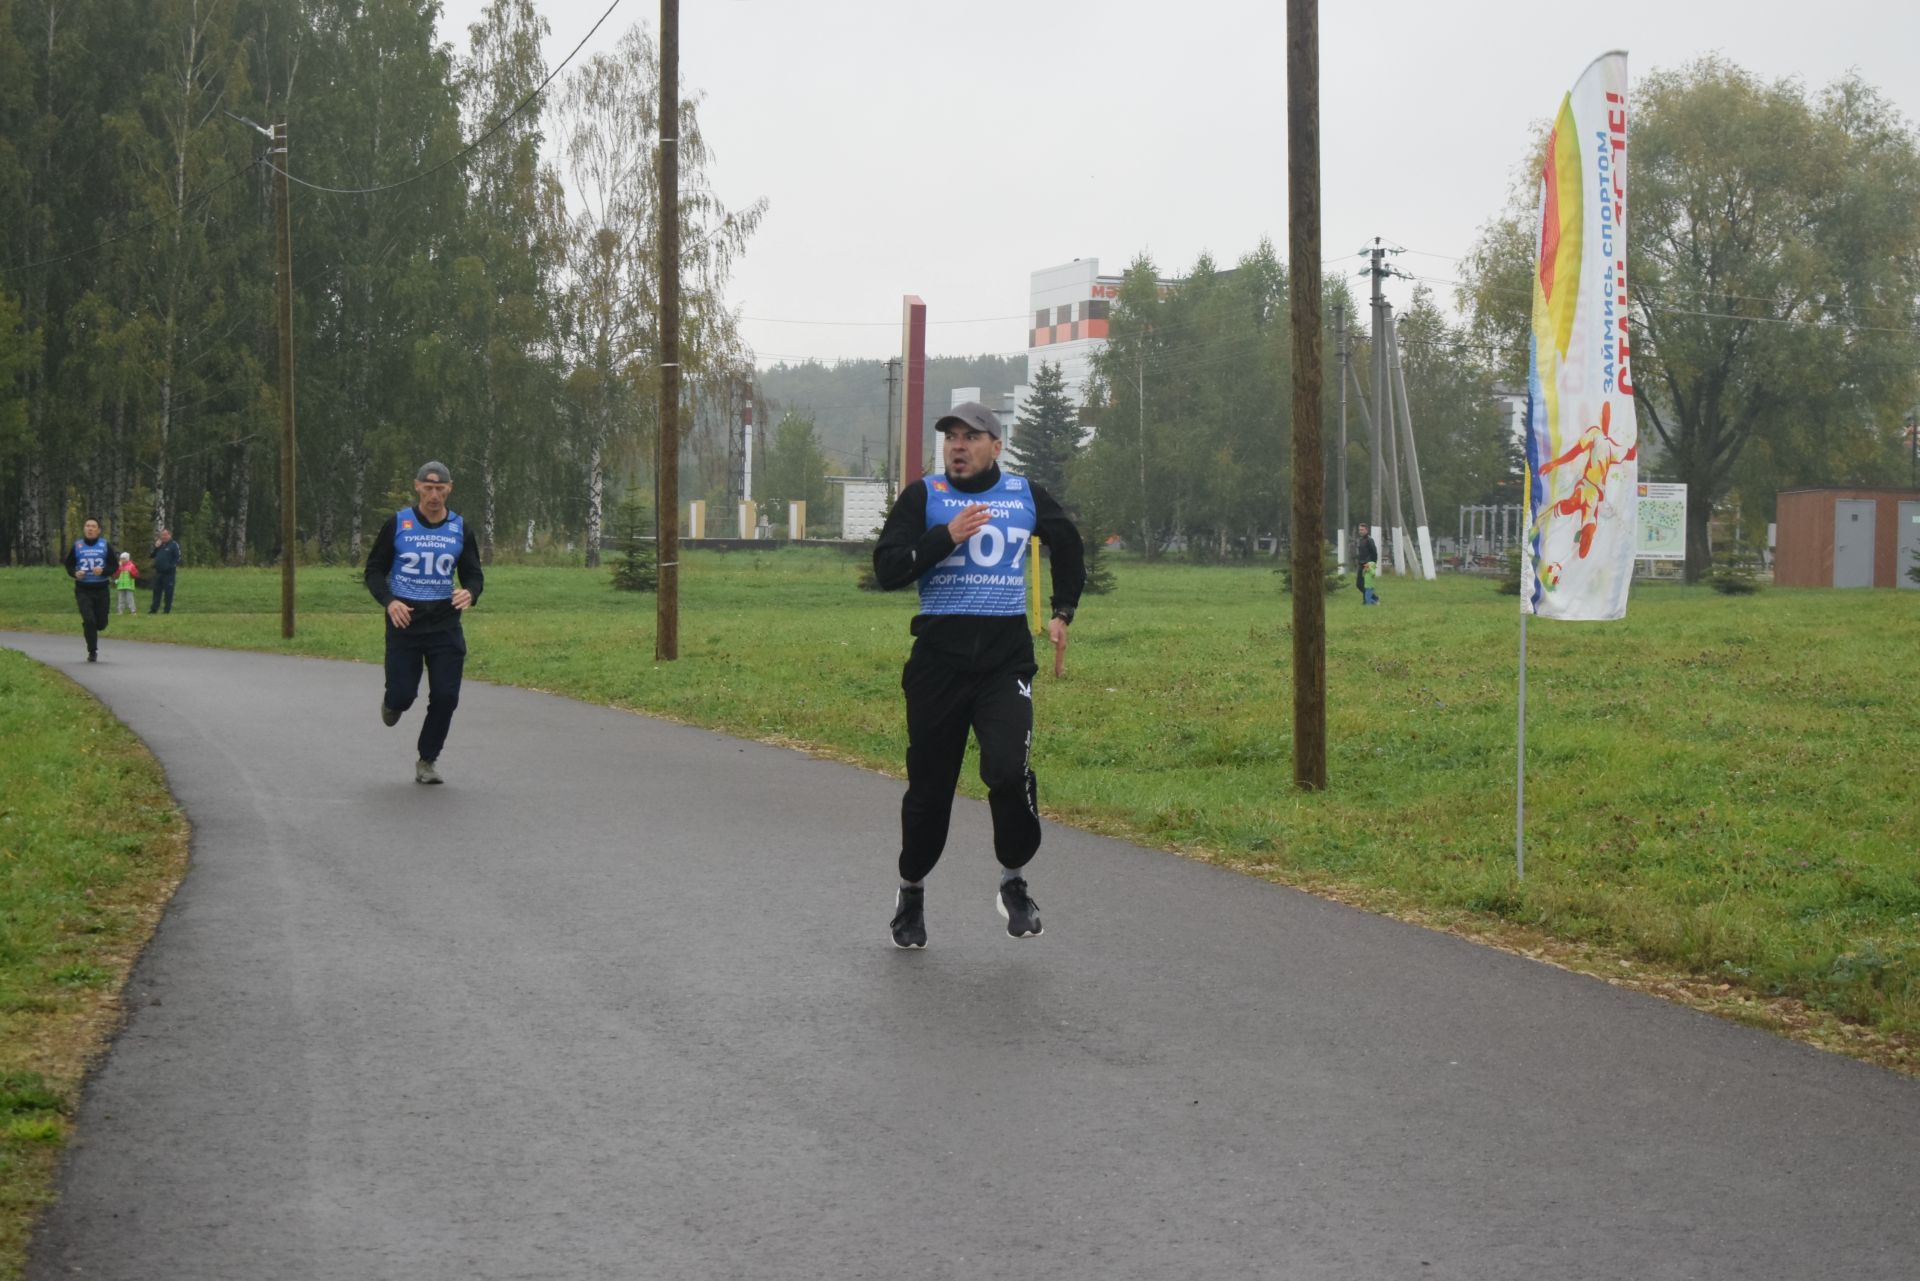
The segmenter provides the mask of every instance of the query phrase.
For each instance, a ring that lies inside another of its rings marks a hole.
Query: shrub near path
[[[80,689],[14,651],[0,649],[0,1155],[0,1279],[20,1276],[31,1222],[52,1194],[55,1170],[85,1069],[106,1044],[120,1014],[119,999],[126,976],[184,869],[188,833],[157,765],[135,738]]]
[[[1084,602],[1061,682],[1042,674],[1035,758],[1049,815],[1496,942],[1912,1069],[1920,1039],[1920,819],[1899,763],[1920,757],[1908,668],[1920,619],[1920,593],[1775,590],[1740,599],[1668,584],[1637,589],[1626,621],[1530,628],[1527,880],[1513,878],[1516,603],[1482,579],[1382,583],[1383,607],[1363,610],[1352,591],[1328,598],[1330,791],[1306,796],[1292,788],[1288,608],[1272,570],[1120,563],[1118,592]],[[898,685],[912,596],[855,591],[855,562],[825,549],[689,554],[684,570],[680,662],[652,662],[653,598],[611,591],[605,572],[497,566],[470,625],[470,675],[646,711],[897,772],[904,743]],[[303,570],[299,637],[278,639],[278,576],[268,570],[189,573],[174,615],[117,623],[104,644],[131,637],[371,660],[380,654],[379,615],[348,569]],[[0,571],[0,626],[70,631],[70,592],[52,571]],[[882,868],[893,841],[891,815],[857,816]]]

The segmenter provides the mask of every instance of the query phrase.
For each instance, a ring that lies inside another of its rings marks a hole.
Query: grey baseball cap
[[[436,460],[424,463],[416,472],[416,481],[451,484],[451,476],[450,471],[445,464]]]
[[[936,422],[935,431],[945,433],[950,424],[984,432],[996,439],[1001,439],[1001,427],[997,416],[986,405],[973,401],[967,401],[955,406]]]

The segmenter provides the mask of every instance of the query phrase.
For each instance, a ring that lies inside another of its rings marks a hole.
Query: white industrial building
[[[1086,258],[1031,273],[1028,383],[1032,382],[1043,362],[1059,364],[1067,395],[1076,406],[1085,406],[1093,356],[1106,343],[1110,307],[1119,294],[1122,277],[1100,275],[1098,258]]]

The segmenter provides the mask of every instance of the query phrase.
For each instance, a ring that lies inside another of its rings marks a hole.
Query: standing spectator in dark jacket
[[[97,662],[98,634],[107,629],[110,617],[110,580],[118,565],[118,552],[102,534],[99,520],[89,517],[83,525],[83,536],[75,541],[63,557],[63,565],[75,584],[76,603],[82,620],[88,662]]]
[[[152,559],[153,566],[152,599],[149,613],[164,612],[170,614],[174,593],[176,573],[182,558],[182,550],[178,542],[174,540],[170,529],[162,527],[153,548]]]
[[[1368,525],[1362,524],[1357,527],[1358,536],[1356,550],[1359,571],[1356,584],[1362,595],[1364,605],[1378,604],[1378,597],[1370,585],[1370,580],[1378,571],[1378,551]]]

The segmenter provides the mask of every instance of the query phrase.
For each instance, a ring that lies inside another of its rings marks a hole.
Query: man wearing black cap
[[[996,855],[1003,869],[997,903],[1010,937],[1027,938],[1042,934],[1041,920],[1023,873],[1041,841],[1035,777],[1031,769],[1032,685],[1037,668],[1026,612],[1025,565],[1036,536],[1050,548],[1054,594],[1048,633],[1059,654],[1085,582],[1082,541],[1074,524],[1047,493],[997,466],[1003,446],[998,418],[983,404],[969,402],[956,406],[934,426],[943,436],[944,470],[903,489],[888,516],[874,552],[875,579],[886,590],[918,582],[921,610],[910,625],[915,641],[903,674],[908,730],[908,787],[902,806],[901,880],[890,930],[896,947],[925,947],[924,881],[945,848],[950,812],[970,728],[980,744],[980,776],[988,789]]]
[[[380,531],[367,559],[364,582],[386,611],[385,688],[381,706],[381,721],[391,727],[416,700],[423,666],[428,679],[429,703],[419,737],[415,781],[424,784],[441,784],[436,765],[458,703],[466,648],[460,615],[476,602],[483,588],[483,574],[476,540],[460,516],[445,505],[453,484],[446,465],[433,460],[419,467],[413,487],[420,501],[389,518]]]

